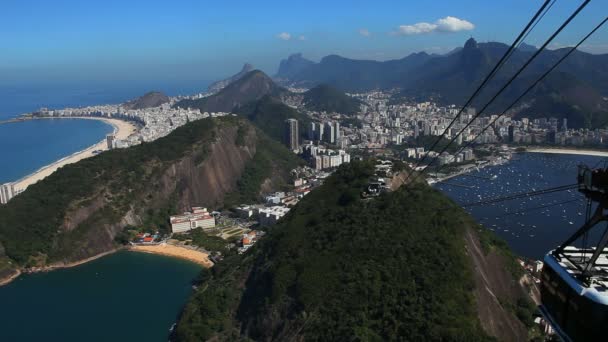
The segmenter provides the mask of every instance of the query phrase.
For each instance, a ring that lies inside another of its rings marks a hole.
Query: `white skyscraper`
[[[308,134],[308,139],[312,141],[314,141],[316,138],[318,134],[318,127],[317,129],[318,124],[314,122],[311,122],[309,127]]]
[[[324,139],[327,143],[331,143],[331,144],[335,143],[336,139],[335,138],[335,131],[334,127],[331,122],[327,122],[325,125],[325,139]]]
[[[324,124],[322,123],[317,123],[317,126],[318,130],[316,140],[321,141],[324,139]]]
[[[341,136],[340,131],[340,124],[339,122],[335,122],[334,125],[335,134],[334,135],[336,143],[338,141],[339,141]]]
[[[299,140],[298,121],[295,119],[287,119],[285,122],[285,143],[292,151],[299,150]]]
[[[1,204],[5,204],[15,195],[14,186],[12,183],[7,183],[0,186],[0,202]]]

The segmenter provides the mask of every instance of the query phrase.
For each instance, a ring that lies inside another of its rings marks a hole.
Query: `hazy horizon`
[[[411,53],[423,51],[442,54],[462,45],[471,36],[480,42],[491,41],[510,43],[540,5],[540,1],[519,0],[507,3],[500,3],[472,0],[455,3],[445,0],[429,3],[393,3],[389,1],[361,4],[342,1],[327,3],[315,0],[291,5],[287,8],[276,0],[258,4],[245,2],[209,5],[190,0],[176,1],[170,5],[157,1],[111,1],[82,3],[74,0],[50,2],[32,1],[9,1],[0,15],[0,39],[4,44],[4,52],[0,57],[0,84],[24,84],[98,82],[193,82],[199,80],[213,81],[234,74],[247,62],[270,75],[276,73],[280,60],[294,53],[302,53],[305,58],[316,61],[327,55],[335,54],[354,59],[388,60],[401,58]],[[607,2],[592,2],[549,48],[563,47],[575,43],[608,9]],[[579,2],[557,2],[551,12],[526,40],[527,44],[536,45],[558,26]],[[608,53],[607,31],[605,27],[580,49],[592,53]]]

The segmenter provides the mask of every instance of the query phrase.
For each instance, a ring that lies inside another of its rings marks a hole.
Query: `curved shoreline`
[[[579,155],[595,156],[604,157],[608,157],[608,151],[593,150],[577,149],[553,148],[530,148],[522,152],[537,153],[562,154]]]
[[[101,258],[119,251],[128,251],[152,254],[185,260],[199,265],[206,268],[211,268],[214,264],[208,258],[208,254],[186,248],[167,244],[165,245],[119,247],[78,261],[67,263],[57,263],[42,267],[37,267],[26,269],[15,269],[15,273],[7,277],[0,279],[0,287],[9,284],[23,274],[28,274],[44,272],[48,272],[56,270],[75,267],[95,260]]]
[[[128,248],[129,251],[138,252],[161,255],[186,260],[200,265],[206,268],[209,268],[213,266],[213,262],[208,259],[208,254],[190,249],[169,244],[160,244],[160,245],[132,246]]]
[[[52,264],[48,266],[31,268],[27,269],[16,269],[17,273],[3,279],[0,279],[0,286],[6,285],[16,279],[23,274],[28,274],[44,272],[48,272],[60,269],[75,267],[114,253],[124,248],[117,248],[109,251],[103,252],[94,256],[77,261],[68,263],[58,263]]]
[[[17,193],[24,191],[29,186],[47,177],[63,166],[77,162],[83,159],[96,155],[92,152],[99,150],[106,151],[107,147],[105,136],[104,139],[83,150],[73,153],[39,169],[36,171],[16,181],[12,182]],[[125,139],[136,131],[136,126],[129,122],[112,118],[92,117],[50,117],[46,118],[39,118],[35,119],[69,119],[100,120],[110,125],[114,128],[113,133],[117,139]]]
[[[19,277],[22,273],[20,269],[16,269],[14,274],[11,274],[10,276],[3,278],[0,279],[0,287],[8,284]]]

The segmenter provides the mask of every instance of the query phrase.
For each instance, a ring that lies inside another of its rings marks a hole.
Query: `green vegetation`
[[[333,87],[326,84],[321,84],[311,89],[304,94],[304,103],[308,110],[318,111],[333,112],[344,114],[357,114],[360,110],[360,101],[347,95],[343,92]]]
[[[481,246],[486,255],[493,252],[504,256],[507,263],[506,267],[515,279],[519,280],[524,274],[524,270],[517,261],[516,257],[510,249],[506,241],[482,226],[478,226],[478,234]]]
[[[245,338],[257,340],[355,340],[374,341],[407,339],[412,341],[431,340],[452,340],[471,341],[490,340],[479,325],[472,292],[474,285],[470,264],[464,246],[464,233],[471,223],[470,218],[439,192],[422,185],[383,195],[373,200],[362,200],[360,194],[373,172],[373,162],[354,162],[342,166],[320,187],[306,197],[246,255],[254,260],[237,263],[241,269],[219,270],[204,283],[187,306],[178,324],[177,339],[185,341],[204,340],[215,336],[221,340],[236,340],[240,331],[247,332]]]
[[[172,338],[181,341],[205,341],[221,332],[221,339],[228,341],[239,341],[239,330],[232,325],[232,318],[230,313],[234,311],[238,305],[242,292],[237,284],[243,281],[251,264],[251,256],[242,257],[237,255],[227,257],[208,271],[204,271],[200,278],[201,282],[200,288],[191,298],[183,310],[182,315]]]
[[[174,107],[187,108],[196,108],[204,112],[233,112],[239,108],[250,103],[254,103],[265,96],[269,96],[280,97],[289,91],[276,85],[269,76],[258,70],[254,70],[247,73],[237,80],[229,84],[216,94],[206,97],[198,99],[188,99],[182,100],[175,104]]]
[[[351,126],[355,128],[363,128],[363,122],[357,118],[355,117],[348,117],[350,118],[343,119],[341,120],[341,124],[344,126],[348,127]]]
[[[240,178],[237,182],[237,189],[226,195],[224,202],[224,207],[230,207],[246,203],[251,203],[259,201],[261,185],[274,174],[275,181],[282,180],[285,182],[281,187],[286,187],[290,177],[289,171],[305,162],[279,143],[271,139],[260,133],[259,141],[254,158],[247,162],[246,166]]]
[[[495,234],[482,226],[478,226],[478,235],[483,252],[487,255],[492,252],[503,256],[506,268],[512,276],[514,280],[519,281],[525,272],[508,246],[505,240],[499,237]],[[533,318],[537,311],[536,307],[529,297],[525,293],[521,293],[519,297],[514,301],[505,299],[500,299],[501,305],[510,311],[529,329],[534,327]]]
[[[223,239],[219,237],[210,235],[204,232],[202,228],[197,228],[190,231],[186,234],[175,234],[172,238],[182,241],[190,239],[192,240],[192,245],[204,248],[208,251],[218,251],[225,252],[227,251],[226,247],[228,242]]]
[[[43,180],[29,187],[27,191],[14,198],[8,205],[0,206],[0,242],[5,248],[7,256],[21,265],[34,265],[42,261],[62,260],[82,251],[86,254],[90,241],[96,239],[95,232],[103,231],[109,226],[117,224],[128,211],[141,208],[140,216],[145,224],[166,231],[166,216],[175,211],[176,196],[157,199],[161,184],[157,181],[169,165],[188,154],[199,160],[204,160],[208,154],[206,146],[215,139],[215,129],[225,125],[233,125],[240,120],[233,117],[217,119],[203,119],[178,128],[169,135],[150,143],[145,143],[131,148],[112,150],[64,167]],[[87,218],[68,231],[61,231],[67,213],[83,209]]]
[[[247,118],[261,129],[265,133],[272,138],[278,141],[284,141],[285,124],[285,120],[291,118],[298,119],[300,136],[303,138],[305,137],[306,129],[310,123],[310,119],[305,115],[286,105],[279,100],[271,96],[265,96],[258,101],[249,103],[238,109],[237,113]]]

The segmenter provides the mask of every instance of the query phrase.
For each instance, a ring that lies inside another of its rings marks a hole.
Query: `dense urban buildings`
[[[221,112],[213,113],[206,112],[202,113],[197,109],[191,109],[173,108],[172,105],[183,98],[175,97],[177,98],[171,98],[171,102],[160,105],[162,106],[140,109],[131,109],[125,108],[123,104],[115,104],[100,105],[78,108],[52,109],[42,108],[32,114],[33,116],[56,117],[94,117],[120,119],[134,123],[139,127],[138,131],[124,140],[118,140],[114,137],[106,139],[109,148],[122,148],[137,145],[143,142],[150,142],[167,135],[177,128],[184,125],[189,122],[203,118],[223,116],[230,114]]]

